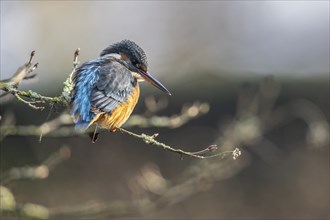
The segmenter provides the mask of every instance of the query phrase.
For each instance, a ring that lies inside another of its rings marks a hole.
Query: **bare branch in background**
[[[146,113],[141,115],[132,115],[129,119],[125,124],[125,127],[132,127],[137,126],[142,128],[153,127],[161,127],[176,128],[180,127],[185,124],[191,120],[199,117],[208,113],[210,108],[209,104],[207,103],[196,102],[192,104],[186,104],[183,106],[180,114],[173,115],[169,117],[167,116],[161,116],[153,115],[149,116],[151,112],[155,113],[159,110],[156,103],[154,107],[150,107],[150,104],[146,104],[147,109]],[[152,100],[151,96],[146,98],[146,103],[150,102]],[[166,98],[161,100],[167,100]]]
[[[50,217],[56,218],[67,217],[75,218],[79,219],[84,218],[98,218],[123,217],[150,214],[165,207],[177,204],[190,196],[207,189],[206,186],[209,187],[216,181],[227,179],[234,175],[247,165],[249,162],[249,158],[240,158],[237,162],[230,159],[220,161],[216,159],[197,161],[199,162],[182,173],[182,178],[172,183],[166,181],[157,168],[150,164],[142,168],[140,173],[134,177],[129,184],[134,197],[133,197],[132,201],[116,201],[112,203],[102,203],[94,202],[72,207],[54,208],[50,210]]]
[[[29,125],[25,126],[19,125],[14,125],[14,123],[6,123],[2,122],[0,128],[0,141],[6,137],[11,136],[36,136],[63,137],[75,136],[84,134],[76,132],[72,127],[73,123],[72,117],[68,113],[64,112],[57,117],[40,125]],[[176,128],[181,126],[196,118],[208,113],[209,109],[209,105],[206,103],[195,102],[195,103],[188,105],[189,104],[184,105],[180,114],[176,114],[171,116],[152,116],[148,117],[141,115],[135,114],[131,115],[127,122],[122,126],[126,128],[133,127],[140,127],[144,128],[151,127],[161,127]],[[5,115],[2,119],[6,119]]]
[[[123,217],[141,215],[148,213],[152,213],[166,206],[173,205],[198,192],[206,190],[205,186],[211,185],[216,181],[226,179],[240,171],[249,162],[248,158],[243,157],[236,161],[229,158],[224,160],[220,160],[216,158],[209,160],[201,160],[193,166],[184,171],[181,178],[174,182],[166,181],[157,168],[149,165],[142,168],[140,175],[133,177],[131,184],[137,181],[136,187],[142,187],[145,192],[138,200],[134,199],[130,201],[116,201],[108,203],[100,202],[84,202],[80,205],[53,208],[49,208],[38,204],[29,203],[21,204],[15,202],[14,195],[5,187],[0,188],[2,196],[0,201],[6,201],[1,210],[5,216],[27,217],[39,219],[48,219],[71,218],[77,219],[96,218]],[[132,197],[140,189],[132,188]],[[29,178],[34,178],[34,175],[30,175]],[[66,153],[63,155],[71,155]]]
[[[5,184],[9,184],[10,182],[25,179],[31,180],[38,179],[46,179],[49,175],[49,173],[65,160],[69,159],[71,155],[71,151],[69,147],[63,146],[57,151],[50,155],[44,162],[37,166],[15,167],[4,173],[0,177],[0,217],[7,217],[11,218],[15,217],[37,219],[47,219],[50,217],[48,208],[44,207],[44,206],[31,203],[19,204],[16,203],[14,195],[10,190],[2,185]]]
[[[58,151],[54,153],[42,163],[38,166],[31,166],[21,167],[17,168],[17,167],[13,168],[6,172],[0,175],[0,185],[4,184],[8,184],[10,182],[15,180],[26,179],[44,179],[48,177],[50,171],[54,169],[57,165],[61,163],[62,161],[70,158],[71,152],[70,148],[66,146],[62,146]]]

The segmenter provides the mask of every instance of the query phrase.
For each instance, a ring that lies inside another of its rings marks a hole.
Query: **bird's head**
[[[128,40],[123,40],[119,42],[109,46],[101,52],[100,56],[106,56],[104,55],[114,54],[118,61],[128,68],[132,73],[133,77],[137,78],[139,80],[143,79],[164,92],[170,95],[172,94],[156,79],[147,71],[148,67],[147,58],[145,53],[142,48],[138,46],[135,42]]]

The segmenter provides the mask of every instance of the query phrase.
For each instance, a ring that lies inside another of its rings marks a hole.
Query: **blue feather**
[[[91,103],[90,98],[92,90],[95,84],[99,78],[99,72],[102,59],[98,57],[98,59],[84,63],[82,66],[77,69],[74,79],[74,84],[75,84],[73,93],[71,114],[75,117],[76,129],[86,129],[89,124],[95,115],[91,110]]]

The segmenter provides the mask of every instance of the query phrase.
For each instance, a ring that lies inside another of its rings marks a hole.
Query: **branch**
[[[4,91],[1,97],[10,93],[14,95],[18,100],[37,110],[42,110],[45,108],[34,105],[40,103],[64,103],[67,101],[60,96],[56,97],[48,97],[37,93],[30,90],[26,91],[21,91],[17,89],[21,82],[28,79],[34,78],[37,74],[30,74],[38,67],[38,63],[32,64],[32,60],[35,55],[35,51],[32,51],[30,55],[29,61],[18,68],[11,78],[3,80],[0,80],[0,89]],[[24,99],[22,97],[28,98],[31,102]]]
[[[10,182],[15,180],[26,179],[44,179],[48,177],[50,171],[52,170],[59,164],[64,160],[68,159],[70,157],[71,151],[69,147],[65,146],[62,146],[58,151],[54,153],[38,166],[30,166],[17,168],[13,168],[6,172],[0,175],[0,185],[9,183]]]
[[[35,55],[35,51],[32,51],[30,55],[29,61],[17,69],[17,70],[13,75],[11,78],[0,81],[0,82],[4,83],[8,83],[9,82],[17,87],[21,82],[22,80],[27,79],[33,78],[36,75],[29,75],[38,67],[38,63],[33,64],[32,61],[32,60]],[[0,84],[0,88],[2,89],[2,84]]]
[[[204,102],[195,102],[192,104],[184,104],[181,110],[181,113],[170,116],[162,116],[152,115],[157,111],[154,108],[158,109],[163,107],[163,103],[165,99],[162,99],[158,105],[160,106],[158,108],[156,102],[155,104],[156,106],[151,107],[149,103],[151,99],[155,98],[149,96],[145,98],[145,105],[147,109],[145,114],[139,115],[135,114],[130,116],[129,120],[124,124],[124,127],[132,127],[137,126],[142,128],[153,127],[158,127],[177,128],[187,123],[193,119],[197,118],[208,113],[210,108],[209,104]]]
[[[56,152],[50,155],[44,162],[37,166],[16,167],[11,169],[0,176],[0,217],[9,217],[9,219],[20,217],[24,218],[35,219],[49,219],[49,209],[41,205],[31,203],[19,204],[16,203],[15,198],[11,191],[7,188],[1,185],[3,184],[7,184],[12,181],[16,180],[27,179],[33,180],[34,179],[44,179],[48,177],[50,172],[58,165],[65,160],[70,158],[71,154],[70,148],[66,146],[63,146]]]
[[[70,95],[73,88],[72,77],[76,69],[79,64],[78,58],[80,51],[79,47],[74,53],[73,66],[72,70],[68,79],[64,83],[63,93],[59,96],[51,97],[44,96],[30,90],[26,91],[22,91],[17,89],[20,83],[24,80],[32,78],[36,76],[30,74],[38,67],[38,63],[32,64],[32,60],[35,54],[35,51],[32,51],[28,62],[20,67],[18,69],[11,78],[0,81],[0,89],[6,92],[1,96],[11,93],[20,101],[37,110],[43,110],[45,107],[39,107],[34,104],[39,103],[47,103],[52,104],[61,103],[67,105],[70,100]],[[32,101],[27,101],[22,98],[23,97],[30,99]]]
[[[59,115],[59,117],[47,122],[46,122],[39,126],[30,125],[28,126],[13,126],[15,125],[7,126],[0,126],[0,140],[7,136],[13,135],[30,136],[39,136],[41,142],[41,137],[46,135],[54,137],[80,136],[83,134],[78,132],[72,127],[58,127],[65,125],[71,125],[72,121],[70,116],[66,114]],[[226,151],[216,154],[208,156],[203,156],[204,154],[213,152],[218,149],[216,145],[212,145],[206,148],[196,152],[188,152],[181,149],[177,149],[154,139],[159,135],[157,134],[151,135],[141,134],[137,134],[129,131],[122,128],[119,128],[120,131],[136,138],[140,139],[147,144],[162,148],[169,151],[180,154],[182,159],[183,156],[188,156],[196,158],[203,159],[215,157],[222,157],[222,158],[228,154],[232,154],[236,149],[233,151]]]
[[[185,151],[181,149],[175,148],[170,147],[172,146],[167,145],[156,140],[155,139],[159,134],[150,135],[142,134],[136,134],[132,132],[126,130],[122,128],[119,128],[120,131],[136,138],[140,139],[147,144],[150,145],[158,147],[162,147],[164,150],[168,150],[168,151],[180,154],[182,160],[183,156],[188,156],[200,159],[204,159],[208,158],[219,157],[223,158],[224,157],[228,154],[233,154],[233,158],[236,159],[241,153],[238,148],[232,151],[226,151],[216,154],[208,156],[204,156],[202,155],[214,151],[218,149],[216,145],[212,145],[202,150],[195,152],[191,152]]]

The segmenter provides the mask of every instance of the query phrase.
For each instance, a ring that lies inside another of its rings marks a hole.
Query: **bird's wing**
[[[100,112],[111,112],[119,104],[125,101],[131,93],[137,82],[135,78],[133,78],[129,70],[124,66],[116,61],[112,61],[102,66],[99,70],[99,77],[95,84],[90,97],[91,102],[93,111]]]
[[[83,64],[76,70],[73,76],[73,80],[74,86],[72,93],[71,102],[71,114],[75,118],[76,128],[86,128],[95,115],[94,113],[90,111],[91,107],[90,97],[93,88],[95,84],[98,80],[98,77],[101,65],[100,59],[90,61]]]

